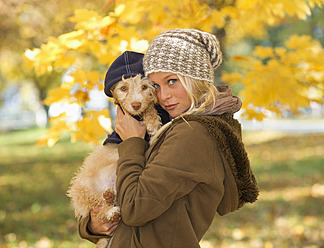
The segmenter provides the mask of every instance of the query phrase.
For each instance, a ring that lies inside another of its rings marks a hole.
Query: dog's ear
[[[114,104],[117,105],[119,104],[119,102],[114,92],[114,90],[115,86],[111,91],[112,96],[114,101]]]
[[[111,86],[110,91],[112,95],[114,95],[114,91],[116,87],[116,84],[115,84]]]
[[[154,104],[158,104],[158,100],[155,90],[152,90],[151,92],[152,100]]]
[[[152,82],[147,78],[146,78],[149,82],[149,84],[150,94],[152,98],[152,102],[155,104],[158,104],[158,99],[156,94],[156,90],[155,87],[154,87]]]

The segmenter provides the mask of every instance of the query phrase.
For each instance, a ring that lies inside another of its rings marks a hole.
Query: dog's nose
[[[141,103],[139,102],[133,102],[131,105],[134,110],[139,110],[141,106]]]

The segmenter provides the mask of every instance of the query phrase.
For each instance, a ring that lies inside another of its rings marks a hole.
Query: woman
[[[258,190],[241,137],[240,123],[232,117],[241,107],[241,101],[232,95],[230,89],[226,86],[213,87],[213,70],[218,67],[222,60],[222,56],[217,38],[211,34],[191,29],[174,29],[162,33],[153,40],[144,56],[143,63],[145,73],[155,86],[160,106],[168,112],[172,121],[164,125],[156,136],[152,138],[150,147],[144,140],[145,128],[136,120],[118,108],[115,129],[123,141],[118,147],[119,157],[117,172],[117,186],[118,202],[121,207],[122,219],[117,227],[106,223],[98,223],[95,217],[95,211],[92,211],[90,221],[86,223],[80,223],[80,235],[96,243],[97,234],[114,234],[108,247],[177,247],[200,247],[199,242],[210,226],[216,214],[223,215],[238,209],[248,202],[254,202],[258,195]]]

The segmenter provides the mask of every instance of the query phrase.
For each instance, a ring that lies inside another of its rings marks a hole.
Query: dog
[[[72,178],[67,194],[70,198],[77,218],[86,218],[89,214],[91,209],[97,206],[101,206],[100,210],[96,217],[104,221],[111,222],[119,221],[120,217],[120,209],[116,202],[116,171],[118,156],[117,143],[108,143],[103,146],[98,147],[85,159],[83,164],[80,168],[75,177]],[[161,126],[161,120],[155,107],[157,100],[155,89],[150,81],[146,77],[142,78],[141,73],[136,76],[125,79],[124,78],[113,86],[111,90],[115,103],[119,105],[123,110],[134,116],[140,116],[145,124],[148,135],[153,136]],[[96,245],[99,248],[106,248],[110,240],[102,237]]]

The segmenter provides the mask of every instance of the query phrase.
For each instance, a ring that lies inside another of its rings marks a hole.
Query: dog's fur
[[[68,191],[67,194],[71,199],[75,212],[76,217],[81,219],[86,218],[89,214],[90,210],[97,206],[101,206],[100,212],[96,216],[100,219],[110,222],[118,221],[120,217],[120,210],[116,203],[116,193],[115,189],[116,179],[116,169],[118,157],[117,144],[109,143],[105,145],[97,147],[85,160],[75,177],[71,181],[71,186]],[[127,79],[122,78],[122,81],[116,83],[112,89],[112,94],[116,102],[121,106],[123,110],[128,112],[132,115],[141,115],[149,135],[154,135],[161,126],[161,122],[154,105],[157,101],[154,88],[147,78],[141,78],[141,74]],[[102,248],[108,246],[108,239],[100,239],[96,246]]]

